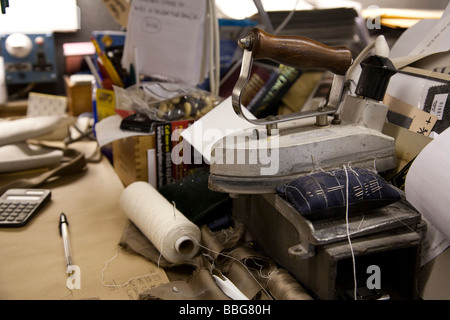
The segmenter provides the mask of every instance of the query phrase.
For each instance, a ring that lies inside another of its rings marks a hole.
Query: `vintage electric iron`
[[[212,149],[209,183],[209,188],[215,191],[239,194],[253,194],[274,193],[277,186],[319,169],[326,170],[341,168],[344,164],[362,168],[375,168],[379,173],[396,167],[395,142],[393,138],[381,133],[389,107],[381,103],[390,77],[397,72],[388,58],[377,55],[371,56],[361,62],[362,71],[354,93],[348,91],[348,71],[354,62],[350,51],[343,47],[329,47],[310,39],[297,36],[273,36],[255,27],[246,38],[239,40],[239,45],[244,49],[240,75],[232,93],[232,103],[234,111],[241,117],[255,125],[254,130],[237,132],[227,136],[217,142]],[[241,95],[250,75],[253,59],[267,59],[296,68],[321,68],[329,70],[335,74],[327,102],[316,110],[302,111],[285,115],[271,116],[259,119],[248,119],[243,112],[240,100]]]

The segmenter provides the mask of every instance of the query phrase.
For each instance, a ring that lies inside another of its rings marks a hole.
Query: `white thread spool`
[[[120,206],[127,216],[138,228],[153,244],[164,257],[168,261],[175,263],[192,258],[196,255],[199,249],[198,243],[200,242],[201,234],[200,229],[188,219],[172,204],[166,199],[153,187],[148,183],[140,181],[131,184],[123,191],[120,200]]]

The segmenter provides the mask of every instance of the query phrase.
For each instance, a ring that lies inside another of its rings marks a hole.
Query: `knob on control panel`
[[[31,39],[26,35],[22,33],[15,33],[8,36],[5,41],[5,48],[10,55],[17,58],[25,58],[31,53],[33,45]]]

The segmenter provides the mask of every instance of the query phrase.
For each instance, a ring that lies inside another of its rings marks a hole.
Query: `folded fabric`
[[[366,169],[358,168],[348,168],[338,170],[326,172],[322,172],[300,177],[292,181],[281,186],[277,187],[276,191],[285,198],[303,215],[313,220],[338,217],[345,213],[348,205],[348,213],[364,212],[385,206],[398,200],[402,197],[399,192],[376,173]]]
[[[6,190],[14,188],[37,188],[50,181],[54,181],[62,178],[67,175],[72,174],[79,173],[87,170],[87,164],[83,153],[75,149],[69,148],[63,148],[62,150],[63,159],[59,165],[49,170],[44,172],[37,176],[20,178],[9,182],[0,186],[0,194],[3,194]]]
[[[50,148],[39,146],[29,145],[23,142],[22,143],[10,144],[11,145],[0,146],[0,173],[10,172],[33,169],[37,168],[54,166],[61,162],[63,155],[63,151],[58,149]]]
[[[162,257],[154,246],[131,221],[125,227],[120,243],[122,247],[132,252],[140,254],[151,261],[166,269],[184,266],[181,270],[189,272],[184,280],[175,280],[145,291],[139,294],[139,298],[145,300],[229,300],[228,296],[218,287],[212,276],[212,270],[219,270],[248,298],[252,300],[266,300],[270,299],[283,300],[311,300],[312,298],[307,292],[288,271],[277,266],[275,262],[246,245],[244,225],[236,221],[233,228],[228,228],[213,232],[205,225],[201,226],[202,238],[201,236],[202,251],[193,258],[182,263],[170,263]],[[192,272],[184,267],[193,267]]]

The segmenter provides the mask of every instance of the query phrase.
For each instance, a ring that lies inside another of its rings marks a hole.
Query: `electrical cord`
[[[210,39],[209,44],[209,71],[210,91],[213,95],[218,96],[219,91],[220,79],[220,49],[219,30],[215,4],[214,0],[208,0],[209,25],[209,30],[207,30]]]

